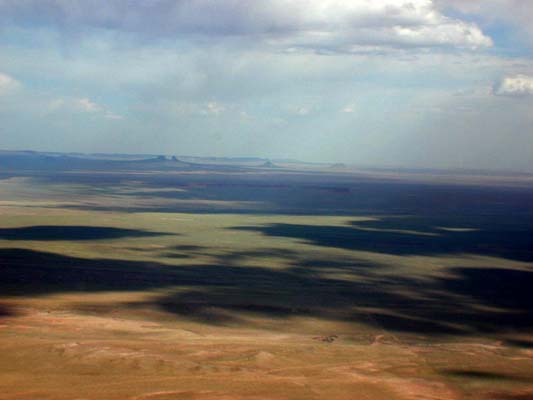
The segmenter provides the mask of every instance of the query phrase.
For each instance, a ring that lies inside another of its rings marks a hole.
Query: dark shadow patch
[[[127,229],[108,227],[84,226],[30,226],[28,227],[6,228],[0,228],[0,240],[24,240],[47,241],[74,241],[115,239],[124,238],[137,238],[169,235],[168,233],[154,232],[139,230]]]
[[[173,284],[179,284],[180,281],[172,279],[171,268],[160,265],[141,262],[98,259],[85,259],[23,249],[0,249],[0,284],[1,292],[6,295],[23,296],[40,295],[52,293],[79,292],[117,291],[128,290],[142,290],[151,288],[166,287]]]
[[[460,295],[467,296],[480,300],[483,304],[511,311],[512,309],[517,313],[525,312],[532,313],[533,309],[533,271],[501,268],[453,268],[449,270],[456,276],[452,278],[446,278],[441,280],[443,286],[446,290]]]
[[[472,370],[450,369],[441,371],[442,374],[451,377],[468,379],[490,381],[505,381],[524,382],[528,382],[532,379],[523,376],[492,372],[486,371]]]
[[[0,304],[0,318],[11,317],[15,316],[17,314],[13,309],[13,308],[6,305],[4,305]]]
[[[189,301],[191,302],[178,302],[171,298],[165,298],[165,299],[157,303],[158,307],[165,311],[187,318],[191,320],[218,326],[226,326],[238,323],[243,321],[235,314],[231,313],[229,309],[223,306],[209,303]]]
[[[529,349],[533,349],[533,341],[529,340],[508,339],[507,339],[505,342],[507,345],[520,348]]]
[[[420,280],[413,276],[399,276],[394,269],[355,260],[331,264],[332,272],[340,268],[350,280],[323,273],[328,270],[327,260],[303,258],[297,252],[286,252],[287,268],[277,269],[256,266],[252,267],[234,260],[246,260],[250,255],[269,254],[269,249],[241,252],[229,252],[213,257],[212,263],[200,265],[167,265],[155,262],[100,259],[86,259],[21,249],[0,249],[0,293],[13,296],[30,296],[74,292],[170,290],[170,294],[164,294],[150,302],[150,306],[187,318],[217,324],[232,323],[244,315],[252,314],[275,318],[286,318],[294,316],[307,316],[339,321],[360,323],[393,331],[430,335],[458,335],[530,332],[533,327],[533,301],[530,289],[533,285],[533,272],[498,268],[451,268],[447,277]]]
[[[204,319],[205,316],[209,316],[208,322],[216,317],[216,323],[222,323],[222,315],[231,319],[223,322],[232,322],[236,315],[246,314],[267,316],[271,318],[286,318],[292,315],[316,315],[318,311],[303,307],[297,308],[292,303],[287,304],[282,301],[276,301],[276,299],[268,299],[268,294],[254,293],[254,291],[243,287],[240,292],[233,288],[214,288],[208,292],[198,291],[194,291],[167,296],[158,302],[158,306],[166,311],[184,316],[192,316],[196,319]]]
[[[373,270],[375,270],[386,267],[386,265],[377,263],[366,262],[357,260],[351,261],[340,261],[321,259],[303,259],[293,264],[293,268],[300,270],[300,273],[304,274],[308,272],[313,273],[321,272],[326,273],[331,271],[336,272],[356,273],[359,276],[369,276]]]
[[[97,171],[90,173],[50,171],[46,172],[21,171],[19,176],[31,176],[45,183],[77,184],[75,194],[103,194],[128,197],[128,201],[123,204],[113,202],[90,205],[81,203],[72,205],[75,209],[131,211],[214,213],[248,213],[306,215],[410,215],[439,216],[447,223],[442,226],[458,227],[457,217],[472,216],[484,217],[495,216],[520,222],[522,217],[532,218],[533,210],[533,191],[529,188],[491,187],[402,182],[367,174],[341,174],[326,172],[273,171],[257,174],[245,169],[220,170],[215,173],[185,174],[167,173],[157,168],[158,173],[147,173],[131,175],[126,171],[109,169],[104,173]],[[209,205],[199,202],[183,203],[178,200],[214,200]],[[132,191],[131,179],[135,179],[135,185],[149,191]],[[168,188],[182,190],[169,192]]]
[[[456,327],[449,325],[450,321],[446,319],[441,321],[435,318],[431,318],[425,313],[420,313],[419,310],[413,310],[415,315],[418,315],[418,319],[407,316],[392,315],[376,312],[370,312],[366,314],[361,314],[355,316],[359,318],[367,317],[369,325],[386,330],[423,333],[429,335],[451,335],[466,334],[469,332],[463,327]]]
[[[524,261],[533,261],[533,220],[526,219],[514,224],[509,221],[488,219],[484,221],[455,221],[456,226],[476,227],[471,231],[446,231],[437,227],[450,224],[450,219],[422,218],[407,217],[403,218],[385,218],[375,221],[354,222],[351,226],[304,225],[280,223],[261,226],[249,226],[229,228],[260,233],[267,236],[297,239],[313,245],[395,255],[418,255],[479,254]]]

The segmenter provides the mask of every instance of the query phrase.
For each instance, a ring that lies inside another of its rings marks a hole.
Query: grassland
[[[189,168],[185,171],[144,171],[10,172],[0,182],[0,399],[478,399],[523,400],[533,398],[533,194],[528,180],[497,186],[464,181],[433,184],[415,179],[363,176],[350,172],[243,169],[218,171]]]

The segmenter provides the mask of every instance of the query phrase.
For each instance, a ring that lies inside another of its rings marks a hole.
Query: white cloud
[[[224,113],[228,109],[227,105],[221,103],[216,101],[209,101],[205,103],[174,101],[162,101],[154,106],[165,113],[167,113],[182,116],[218,116]]]
[[[297,1],[277,0],[270,2],[272,21],[264,20],[266,26],[276,26],[276,21],[281,21],[284,26],[279,28],[281,34],[268,38],[274,43],[281,42],[288,48],[306,47],[326,51],[357,52],[375,48],[435,47],[446,46],[473,49],[492,46],[492,40],[488,37],[474,24],[446,17],[438,11],[431,0],[347,0],[343,1],[333,0],[301,0]]]
[[[87,112],[90,113],[94,113],[99,112],[103,110],[103,108],[99,105],[87,98],[80,98],[78,99],[74,99],[73,98],[72,103],[75,107],[81,111]]]
[[[202,110],[204,114],[217,115],[219,115],[225,111],[225,106],[219,103],[212,101],[207,103],[203,110]]]
[[[533,77],[525,75],[519,74],[520,75],[508,76],[503,78],[494,88],[494,95],[504,96],[519,97],[529,95],[533,95]]]
[[[47,109],[48,114],[62,111],[72,113],[84,113],[97,115],[111,120],[120,120],[124,117],[111,111],[101,105],[96,103],[88,98],[57,98],[49,101]]]
[[[76,111],[80,112],[93,113],[99,112],[104,109],[99,105],[87,98],[71,98],[67,99],[63,98],[57,98],[50,101],[48,105],[48,110],[52,112],[57,111],[63,109],[71,111]]]
[[[289,105],[285,107],[284,108],[284,112],[291,116],[303,117],[311,114],[312,110],[312,108],[307,106]]]
[[[438,47],[442,46],[473,49],[491,46],[492,42],[474,23],[448,17],[440,12],[433,0],[228,0],[220,1],[204,0],[174,1],[160,0],[137,2],[134,7],[128,2],[117,0],[94,0],[90,2],[78,0],[0,0],[0,22],[21,23],[31,19],[34,24],[52,26],[69,34],[72,30],[83,32],[85,27],[128,32],[148,38],[185,36],[219,38],[251,37],[254,44],[261,42],[281,46],[286,49],[308,48],[326,52],[353,52],[375,46],[381,48]]]
[[[354,103],[352,103],[347,105],[340,110],[343,113],[354,113],[356,109],[356,107]]]
[[[306,107],[300,107],[296,109],[296,114],[300,116],[305,116],[310,114],[310,109]]]
[[[8,94],[18,88],[20,85],[18,81],[6,74],[0,73],[0,95]]]

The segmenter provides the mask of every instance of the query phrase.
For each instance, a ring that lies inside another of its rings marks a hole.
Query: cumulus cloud
[[[229,37],[251,37],[254,41],[281,46],[289,49],[308,48],[315,50],[338,52],[355,52],[361,46],[394,47],[452,47],[474,49],[492,46],[492,41],[473,23],[448,17],[441,13],[432,0],[225,0],[221,1],[203,0],[176,1],[166,0],[139,1],[132,7],[130,2],[121,0],[94,0],[90,2],[83,0],[0,0],[0,22],[14,24],[30,22],[35,25],[51,26],[60,29],[82,31],[94,28],[138,34],[150,38],[173,38],[187,36],[216,38]]]
[[[533,95],[533,77],[519,74],[520,75],[509,76],[505,77],[499,82],[495,85],[494,90],[494,94],[500,96],[521,97],[529,95]]]
[[[0,95],[6,94],[13,91],[14,90],[20,86],[19,82],[13,78],[6,74],[4,74],[0,72]]]

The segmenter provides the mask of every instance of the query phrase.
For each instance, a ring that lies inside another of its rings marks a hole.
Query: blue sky
[[[150,153],[192,155],[286,157],[310,161],[343,162],[359,165],[384,166],[533,170],[533,26],[533,1],[509,0],[223,0],[93,0],[0,0],[0,148],[60,151]]]

